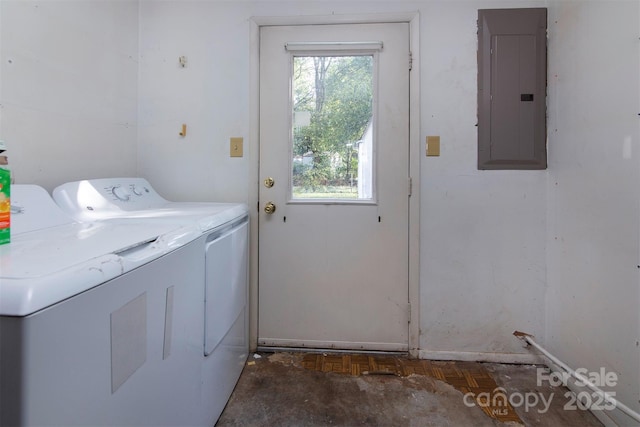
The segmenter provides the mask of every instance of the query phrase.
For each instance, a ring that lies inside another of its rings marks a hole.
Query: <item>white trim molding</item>
[[[441,351],[419,350],[419,359],[450,361],[459,361],[482,362],[514,364],[544,364],[545,361],[542,355],[526,353],[502,353],[480,352]]]

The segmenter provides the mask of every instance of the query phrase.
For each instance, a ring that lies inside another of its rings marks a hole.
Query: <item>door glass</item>
[[[370,54],[347,56],[293,56],[292,84],[292,136],[293,144],[291,165],[292,199],[297,200],[373,200],[373,156],[374,56]]]

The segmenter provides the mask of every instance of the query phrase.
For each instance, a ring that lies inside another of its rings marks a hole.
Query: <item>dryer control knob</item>
[[[112,193],[118,200],[123,201],[129,201],[130,197],[130,194],[125,188],[121,187],[113,187],[112,189]]]

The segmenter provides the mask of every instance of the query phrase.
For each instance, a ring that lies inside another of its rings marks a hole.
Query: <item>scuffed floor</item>
[[[395,356],[322,355],[284,352],[280,353],[263,353],[250,357],[236,388],[216,425],[220,427],[231,426],[503,426],[601,426],[591,413],[579,409],[565,410],[567,389],[536,385],[536,366],[524,365],[508,365],[462,362],[440,362],[418,361]],[[510,400],[515,404],[503,406],[505,400]]]

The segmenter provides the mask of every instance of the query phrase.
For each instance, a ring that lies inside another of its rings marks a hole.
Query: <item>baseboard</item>
[[[525,353],[500,353],[478,352],[443,351],[419,350],[418,355],[419,359],[436,360],[467,361],[484,362],[514,364],[544,364],[544,359],[541,355]]]

